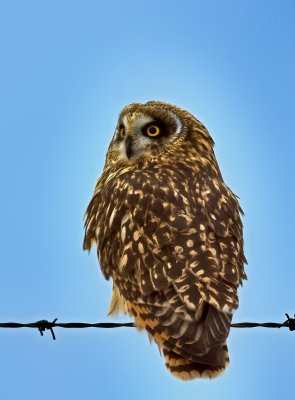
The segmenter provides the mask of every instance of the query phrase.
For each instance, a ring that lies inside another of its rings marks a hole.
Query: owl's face
[[[120,160],[131,163],[140,158],[149,158],[161,153],[166,152],[181,140],[184,140],[188,129],[188,122],[184,111],[167,103],[157,102],[149,102],[144,104],[134,103],[124,108],[120,115],[113,139],[111,143],[112,157],[114,162]]]

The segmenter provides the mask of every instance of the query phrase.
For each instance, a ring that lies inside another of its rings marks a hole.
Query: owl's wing
[[[228,334],[233,310],[238,306],[237,287],[245,276],[243,265],[245,260],[243,252],[242,226],[240,218],[240,209],[237,199],[221,180],[216,180],[204,174],[198,174],[190,181],[176,169],[143,173],[134,177],[127,175],[118,181],[105,185],[99,199],[106,203],[98,205],[98,197],[93,199],[86,221],[86,233],[84,245],[87,249],[91,240],[94,235],[98,244],[99,260],[106,276],[112,275],[116,286],[127,301],[129,309],[135,317],[137,325],[146,329],[163,348],[196,362],[206,353],[206,364],[217,365],[221,351],[211,352],[212,348],[223,344]]]
[[[140,292],[145,297],[144,301],[149,304],[148,312],[140,313],[137,308],[139,322],[159,339],[166,335],[166,345],[175,352],[181,347],[181,356],[193,355],[196,362],[200,354],[205,353],[213,346],[224,343],[229,331],[233,311],[238,305],[237,288],[246,276],[243,268],[244,262],[242,224],[240,216],[242,212],[237,199],[223,181],[199,173],[191,182],[178,179],[176,188],[173,178],[161,187],[151,179],[145,186],[144,203],[132,211],[132,220],[134,224],[132,254],[136,254],[135,273]],[[157,325],[148,326],[152,315],[157,316]],[[136,304],[135,298],[132,304]]]
[[[141,293],[147,295],[164,290],[172,286],[188,310],[198,311],[198,302],[204,301],[210,304],[220,311],[231,312],[238,306],[237,287],[246,277],[243,267],[244,262],[242,224],[240,217],[241,210],[236,197],[225,184],[204,174],[199,174],[189,185],[184,182],[178,184],[177,189],[173,187],[173,181],[161,187],[151,179],[144,184],[144,196],[137,198],[136,207],[132,208],[132,198],[129,198],[129,206],[122,221],[121,228],[126,244],[118,262],[122,276],[128,275],[133,268]]]

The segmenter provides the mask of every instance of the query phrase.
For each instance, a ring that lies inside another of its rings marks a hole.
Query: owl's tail
[[[178,354],[173,351],[164,348],[163,351],[165,359],[165,365],[172,375],[180,379],[185,380],[190,380],[196,378],[214,378],[221,374],[225,369],[229,363],[229,357],[226,343],[225,344],[216,348],[216,347],[200,358],[198,362],[187,359]],[[212,362],[212,358],[219,360],[217,364]]]

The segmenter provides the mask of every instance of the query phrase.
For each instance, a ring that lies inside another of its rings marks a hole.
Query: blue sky
[[[103,280],[94,252],[89,255],[82,250],[84,212],[104,163],[104,156],[121,108],[133,101],[164,100],[188,109],[206,125],[216,142],[216,153],[226,182],[239,196],[246,215],[244,219],[248,281],[240,291],[240,307],[234,317],[234,321],[283,321],[285,312],[294,313],[294,176],[295,10],[295,2],[266,0],[182,1],[50,1],[11,1],[0,4],[0,116],[1,239],[0,320],[26,322],[58,317],[60,321],[105,321],[111,285]],[[57,342],[30,330],[2,330],[0,377],[2,398],[63,399],[102,398],[139,399],[236,399],[287,398],[294,390],[294,334],[286,330],[232,330],[229,339],[231,364],[223,376],[213,381],[195,381],[184,383],[173,378],[167,373],[157,348],[149,343],[146,335],[133,329],[93,330],[56,330]]]

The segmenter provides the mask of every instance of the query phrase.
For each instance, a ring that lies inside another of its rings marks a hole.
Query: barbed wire
[[[41,320],[36,322],[30,323],[22,323],[10,322],[0,323],[0,328],[33,328],[38,329],[42,337],[45,331],[49,330],[52,336],[53,340],[57,340],[53,328],[75,328],[73,329],[81,328],[107,328],[130,327],[135,327],[135,324],[131,322],[129,323],[87,323],[75,322],[61,323],[57,322],[57,317],[52,322],[45,320]],[[282,323],[269,322],[263,323],[248,322],[236,323],[231,324],[231,327],[236,328],[251,328],[255,327],[274,328],[287,328],[291,331],[295,331],[295,314],[293,319],[286,313],[287,320]]]

